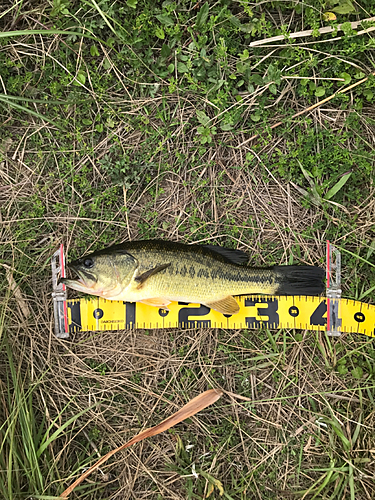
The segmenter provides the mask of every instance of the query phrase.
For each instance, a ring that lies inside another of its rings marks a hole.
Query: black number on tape
[[[298,317],[299,313],[299,311],[298,307],[294,306],[292,306],[290,307],[288,313],[289,311],[290,316],[294,317]]]
[[[364,322],[366,318],[365,319],[365,315],[361,312],[358,312],[354,314],[354,319],[359,323],[360,323]]]
[[[68,307],[70,308],[72,321],[69,325],[69,333],[73,333],[76,332],[81,331],[82,327],[81,319],[80,302],[78,301],[74,303],[68,302],[67,303]]]
[[[264,316],[268,317],[268,320],[258,320],[254,317],[245,317],[246,325],[249,328],[258,328],[262,325],[268,326],[275,327],[279,324],[278,303],[277,299],[271,299],[256,298],[252,299],[245,299],[245,307],[249,307],[254,306],[258,304],[261,306],[267,306],[265,307],[257,307],[257,314],[260,316]]]
[[[134,303],[128,302],[124,302],[125,306],[125,328],[133,328],[135,327],[136,317],[136,304]]]
[[[95,319],[101,319],[104,315],[104,311],[102,309],[98,308],[94,310],[93,315]]]
[[[190,316],[205,316],[210,312],[210,308],[202,305],[198,308],[194,307],[185,307],[180,309],[178,317],[179,327],[186,328],[207,328],[211,327],[211,320],[199,320],[191,319]]]
[[[324,299],[315,310],[310,317],[310,324],[313,325],[325,326],[327,323],[327,317],[323,318],[323,316],[327,311],[327,307],[326,302]]]

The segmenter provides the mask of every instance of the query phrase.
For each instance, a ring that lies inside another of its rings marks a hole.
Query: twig
[[[310,36],[317,31],[315,30],[304,30],[286,35],[279,35],[277,36],[255,41],[249,44],[250,47],[258,46],[272,42],[281,41],[288,39],[293,39]],[[328,26],[318,29],[319,34],[324,34],[342,30],[343,24],[347,25],[347,23],[337,25],[336,27]],[[354,29],[364,22],[375,22],[375,17],[371,17],[363,20],[350,23],[351,28]],[[367,30],[363,30],[357,35],[367,32]]]
[[[9,266],[5,264],[1,264],[6,270],[6,276],[10,289],[12,290],[18,306],[24,318],[27,319],[30,314],[30,310],[26,301],[24,298],[22,293],[18,285],[14,279],[13,274],[13,269]]]
[[[190,401],[174,414],[152,428],[144,430],[126,443],[115,449],[110,451],[100,459],[86,471],[71,485],[60,495],[60,498],[67,498],[70,493],[85,479],[96,469],[108,460],[112,456],[116,453],[146,438],[162,433],[182,421],[194,415],[203,409],[217,401],[222,395],[222,391],[214,389],[211,389],[202,393]]]

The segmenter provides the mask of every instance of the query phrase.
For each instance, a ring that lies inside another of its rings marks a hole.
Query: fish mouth
[[[97,282],[97,278],[92,274],[85,270],[79,268],[75,265],[71,264],[68,269],[72,269],[78,276],[78,281],[79,281],[83,284],[90,282],[96,283]]]
[[[75,266],[71,264],[67,267],[73,270],[77,274],[78,278],[74,279],[60,278],[59,283],[62,283],[68,287],[75,290],[83,292],[87,292],[91,290],[97,282],[97,278],[92,274],[84,270],[80,269]]]

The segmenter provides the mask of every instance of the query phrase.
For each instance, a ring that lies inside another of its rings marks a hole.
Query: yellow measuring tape
[[[80,331],[115,330],[134,328],[139,329],[176,328],[200,328],[251,329],[265,327],[272,329],[285,328],[291,328],[324,331],[327,327],[327,298],[304,296],[270,296],[256,295],[236,297],[240,307],[239,313],[231,316],[226,316],[203,305],[172,302],[169,306],[169,310],[160,309],[140,303],[131,303],[105,300],[100,298],[67,300],[67,324],[69,333]],[[375,337],[375,306],[352,300],[340,299],[338,310],[339,323],[341,332],[360,333],[371,337]]]

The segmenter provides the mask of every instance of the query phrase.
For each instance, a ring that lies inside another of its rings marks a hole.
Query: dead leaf
[[[111,451],[105,455],[86,471],[70,486],[60,495],[60,498],[67,498],[72,491],[96,469],[108,460],[112,456],[116,453],[146,438],[154,436],[163,432],[174,426],[184,420],[192,416],[218,400],[223,395],[222,391],[214,389],[211,389],[202,393],[190,401],[174,414],[155,426],[143,431],[131,439],[130,441]]]

